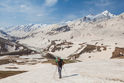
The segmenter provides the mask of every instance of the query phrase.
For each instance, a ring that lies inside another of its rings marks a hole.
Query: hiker
[[[62,67],[64,64],[63,58],[62,60],[60,57],[57,57],[56,60],[56,64],[58,68],[59,77],[61,80],[62,76],[61,71],[62,71]]]

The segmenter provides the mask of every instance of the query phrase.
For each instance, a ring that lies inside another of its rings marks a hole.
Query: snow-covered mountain
[[[13,31],[23,31],[27,32],[32,31],[38,28],[42,28],[41,27],[46,25],[38,24],[26,24],[28,25],[23,25],[8,27],[11,28],[7,31],[15,30]]]
[[[49,44],[51,49],[50,51],[49,49],[50,53],[53,48],[55,49],[59,49],[61,50],[54,52],[52,52],[55,55],[63,55],[63,57],[66,57],[72,54],[76,51],[76,49],[80,48],[80,43],[84,43],[94,45],[103,45],[115,47],[115,43],[117,47],[122,47],[124,46],[123,41],[124,43],[124,27],[123,29],[124,23],[124,14],[122,14],[120,15],[110,19],[98,22],[82,22],[79,20],[75,20],[70,22],[65,25],[62,26],[58,25],[51,27],[51,25],[48,26],[43,28],[38,29],[30,33],[27,38],[20,40],[19,39],[20,43],[24,43],[30,46],[38,47],[43,49],[45,48],[49,48]],[[50,43],[54,41],[56,44],[53,45]],[[73,45],[68,45],[69,42],[73,43]],[[60,49],[61,48],[57,45],[59,45],[64,49]],[[69,46],[71,48],[65,48]],[[65,45],[66,43],[67,45],[67,46]],[[52,45],[52,47],[50,46]],[[65,42],[66,41],[68,42]],[[111,52],[112,54],[112,51]]]
[[[41,25],[43,24],[28,24],[26,25],[12,26],[8,28],[8,30],[6,32],[11,35],[14,36],[20,37],[24,37],[28,35],[28,33],[29,33],[39,28],[46,26],[46,24]]]
[[[53,27],[54,25],[58,25],[56,24],[52,24],[48,25],[44,24],[27,24],[27,25],[13,26],[9,27],[7,31],[6,32],[11,35],[14,36],[20,37],[24,37],[28,35],[30,33],[38,29],[45,27],[51,27],[49,26]],[[110,13],[110,12],[106,10],[106,11],[103,12],[99,14],[95,15],[89,15],[79,19],[80,20],[76,20],[64,23],[59,25],[58,27],[65,26],[66,26],[66,23],[68,26],[68,23],[77,21],[82,23],[85,22],[96,22],[103,21],[114,17],[117,16]]]
[[[1,38],[10,39],[11,41],[12,37],[2,30],[0,30],[0,36]]]
[[[39,25],[36,24],[28,26],[28,25],[26,26],[22,25],[21,27],[17,27],[12,30],[14,31],[10,31],[10,34],[15,36],[22,37],[24,37],[18,41],[22,44],[26,44],[26,45],[42,49],[42,51],[47,49],[47,51],[51,52],[55,55],[63,55],[63,57],[67,57],[74,53],[75,51],[77,54],[78,50],[77,52],[76,50],[80,48],[80,44],[83,43],[87,43],[85,44],[87,47],[87,44],[94,45],[105,45],[114,46],[114,48],[116,43],[116,46],[121,47],[123,46],[124,38],[123,33],[124,35],[124,27],[123,29],[124,23],[124,14],[123,14],[116,16],[112,14],[107,11],[105,11],[100,14],[93,16],[89,16],[89,17],[94,19],[98,19],[100,21],[94,22],[86,22],[79,19],[68,22],[63,25],[58,24],[44,25],[39,24]],[[55,49],[60,49],[56,51],[55,52]],[[74,43],[72,44],[70,46],[70,43]],[[54,41],[54,46],[53,44]],[[54,49],[54,52],[51,51],[53,51]],[[63,54],[66,53],[68,54]],[[104,21],[103,19],[104,17]],[[60,48],[61,46],[61,50]],[[101,19],[103,20],[100,20]]]
[[[30,50],[31,49],[27,49],[29,48],[25,46],[20,44],[17,42],[16,41],[18,38],[8,35],[7,33],[1,30],[0,31],[0,56],[5,54],[8,53],[14,52],[17,51],[16,53],[19,54],[20,50],[24,50],[22,51],[26,50]],[[14,55],[14,54],[13,53],[13,55]]]
[[[9,35],[5,32],[1,30],[0,31],[0,35],[1,37],[5,37]]]
[[[96,22],[101,21],[115,17],[116,15],[111,14],[110,12],[106,10],[107,11],[102,12],[102,13],[95,15],[91,14],[87,16],[85,16],[82,20],[86,22]]]
[[[0,25],[0,30],[2,30],[6,27],[1,27]]]
[[[4,30],[0,30],[0,38],[3,38],[8,40],[15,41],[19,38],[18,37],[12,36],[8,34],[9,33],[2,31]]]

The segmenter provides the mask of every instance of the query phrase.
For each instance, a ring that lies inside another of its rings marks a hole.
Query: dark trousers
[[[60,66],[58,66],[58,68],[59,78],[63,77],[62,76],[61,71],[62,71],[62,67]]]

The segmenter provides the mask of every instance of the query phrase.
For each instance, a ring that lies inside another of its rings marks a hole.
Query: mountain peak
[[[110,13],[108,10],[103,11],[101,14],[102,14],[106,16],[114,17],[115,15]]]
[[[83,21],[87,22],[91,21],[95,22],[96,21],[101,21],[115,17],[117,15],[112,14],[107,10],[106,10],[101,13],[96,15],[90,14],[89,15],[84,17],[83,20]]]
[[[106,10],[102,12],[102,14],[106,14],[111,13],[107,10]]]

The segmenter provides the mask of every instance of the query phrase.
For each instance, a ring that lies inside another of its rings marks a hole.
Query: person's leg
[[[63,77],[61,76],[61,72],[62,68],[60,67],[58,67],[59,78]]]

